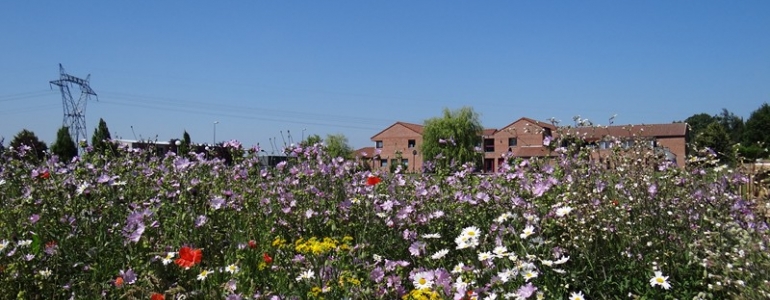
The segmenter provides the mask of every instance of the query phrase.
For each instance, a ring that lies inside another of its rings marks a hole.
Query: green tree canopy
[[[94,131],[92,138],[92,146],[95,152],[99,153],[103,153],[108,150],[112,150],[115,148],[111,142],[111,136],[109,130],[105,121],[101,118],[100,118],[98,126]]]
[[[691,116],[687,118],[684,122],[689,126],[688,139],[691,143],[707,126],[716,121],[716,118],[706,113],[700,113]]]
[[[478,114],[471,107],[464,107],[458,110],[451,111],[447,108],[444,108],[442,117],[436,117],[428,119],[424,122],[423,135],[423,142],[421,147],[421,151],[425,160],[432,161],[433,165],[439,170],[450,170],[455,169],[465,163],[471,162],[476,164],[477,167],[481,165],[482,156],[474,150],[480,144],[483,127],[480,122]]]
[[[741,143],[744,139],[744,127],[745,127],[743,118],[739,117],[725,108],[723,108],[721,113],[715,116],[715,121],[720,123],[727,132],[730,138],[731,144]]]
[[[750,117],[746,120],[744,132],[744,141],[749,144],[763,143],[764,148],[770,146],[770,105],[767,103],[764,104],[751,113]]]
[[[47,145],[43,142],[31,131],[24,129],[18,133],[11,142],[10,145],[14,150],[17,154],[23,147],[21,146],[31,147],[25,157],[29,158],[33,158],[38,161],[42,161],[45,157],[45,153],[48,149]]]
[[[718,157],[723,160],[731,158],[731,145],[730,138],[728,133],[721,123],[717,122],[713,122],[706,127],[696,138],[695,143],[703,147],[708,147],[717,153]]]
[[[64,126],[59,129],[57,133],[57,137],[56,141],[52,144],[51,148],[51,152],[59,157],[59,160],[63,162],[70,162],[74,157],[78,155],[78,150],[77,146],[69,133],[68,127]]]
[[[300,145],[302,148],[314,145],[318,143],[322,143],[323,139],[317,134],[314,134],[310,135],[302,141],[301,140]]]
[[[330,156],[334,158],[339,157],[346,159],[351,159],[353,156],[353,149],[349,144],[346,136],[342,134],[329,134],[324,142],[325,144],[325,150]]]

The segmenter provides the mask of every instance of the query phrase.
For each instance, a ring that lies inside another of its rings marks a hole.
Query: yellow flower
[[[416,289],[412,290],[409,294],[403,296],[402,299],[405,300],[439,300],[441,299],[440,295],[436,292],[431,290],[432,289],[423,288],[425,289]]]

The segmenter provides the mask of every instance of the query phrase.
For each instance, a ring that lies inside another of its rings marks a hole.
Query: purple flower
[[[129,268],[129,269],[125,271],[121,270],[120,273],[121,276],[127,284],[133,284],[136,282],[137,278],[137,276],[133,270]]]
[[[216,197],[210,200],[210,206],[215,210],[216,210],[220,209],[225,202],[225,199],[224,199],[220,197]]]
[[[533,286],[532,282],[527,284],[527,285],[522,286],[517,290],[516,295],[522,299],[526,299],[530,297],[536,290],[537,292],[537,287]]]
[[[371,271],[369,276],[371,280],[377,283],[381,282],[384,277],[385,274],[381,267],[377,267]]]
[[[29,217],[30,224],[34,224],[39,221],[40,217],[40,215],[38,214],[34,214]]]
[[[200,227],[206,224],[207,220],[207,218],[205,215],[201,215],[197,217],[194,224],[195,227]]]

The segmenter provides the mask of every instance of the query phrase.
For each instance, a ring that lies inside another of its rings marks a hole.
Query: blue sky
[[[50,144],[62,122],[61,94],[47,83],[59,78],[59,62],[69,74],[83,78],[91,73],[91,85],[100,99],[88,103],[86,114],[89,137],[100,117],[106,120],[113,137],[168,140],[188,131],[194,142],[212,143],[215,120],[217,141],[238,139],[248,146],[258,143],[269,152],[271,138],[282,144],[312,134],[345,134],[354,148],[373,145],[369,138],[395,121],[422,123],[425,119],[440,115],[443,108],[474,107],[486,128],[500,128],[523,116],[544,120],[554,117],[569,125],[576,114],[603,125],[616,113],[615,124],[673,122],[701,112],[717,114],[723,107],[745,118],[770,98],[770,1],[111,1],[8,1],[0,6],[0,135],[9,140],[24,127]]]

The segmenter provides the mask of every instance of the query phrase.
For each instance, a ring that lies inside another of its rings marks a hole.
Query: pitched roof
[[[482,132],[482,136],[490,136],[494,135],[495,132],[497,132],[497,129],[491,128],[489,129],[484,129]]]
[[[580,136],[586,139],[593,140],[597,140],[606,136],[619,137],[630,137],[634,136],[641,137],[684,137],[687,132],[687,124],[683,123],[671,123],[667,124],[653,124],[631,125],[599,126],[570,128],[566,129],[566,133]]]
[[[370,146],[371,147],[365,147],[358,149],[354,151],[354,156],[357,157],[373,157],[375,152],[375,148]]]
[[[397,125],[400,125],[405,127],[421,135],[422,135],[423,131],[423,126],[421,125],[410,123],[398,121],[393,124],[385,129],[379,132],[370,138],[374,141],[375,137],[379,135],[393,127]]]
[[[527,122],[532,125],[550,129],[552,130],[556,130],[556,126],[548,122],[540,121],[525,117],[523,117],[519,119],[501,128],[507,128],[522,120]]]

